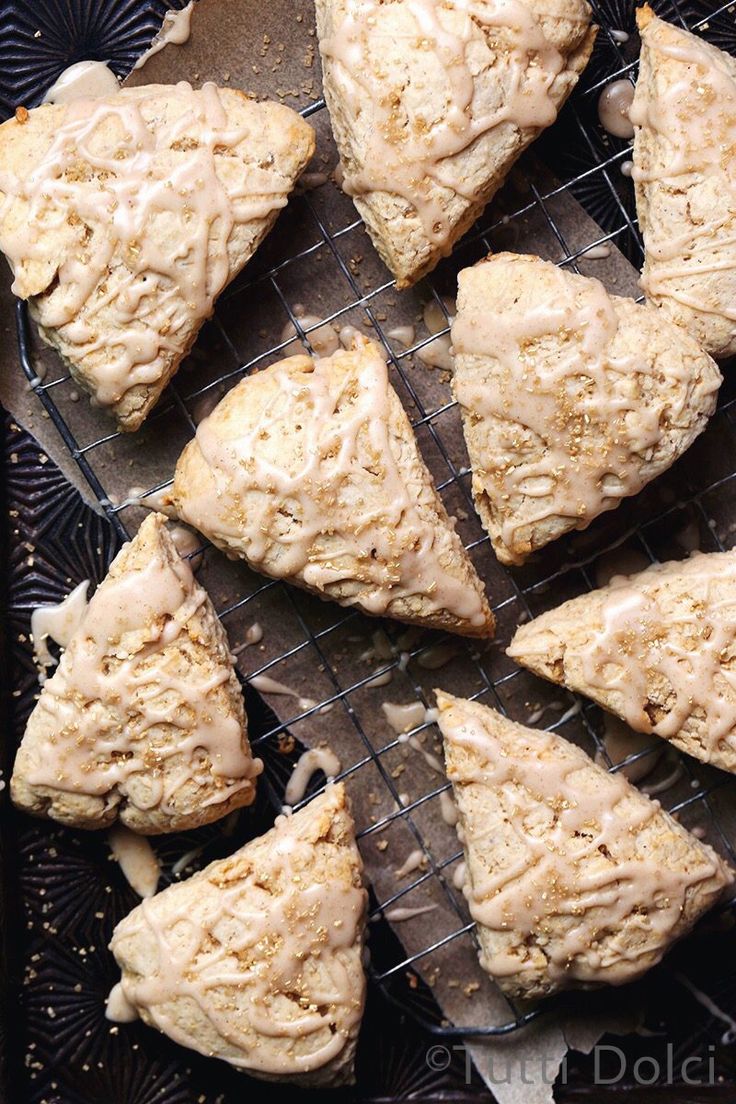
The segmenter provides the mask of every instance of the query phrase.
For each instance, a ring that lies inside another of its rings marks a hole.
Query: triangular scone
[[[21,110],[0,129],[0,249],[7,255],[15,276],[13,291],[28,302],[45,340],[57,349],[76,380],[129,431],[139,427],[190,348],[221,290],[244,266],[267,233],[314,150],[314,132],[294,111],[277,103],[255,103],[239,91],[207,84],[199,91],[182,82],[174,86],[156,85],[125,89],[113,97]]]
[[[521,153],[556,116],[589,58],[595,34],[586,0],[519,0],[507,5],[443,0],[316,0],[317,28],[323,65],[324,92],[344,174],[344,188],[353,198],[376,247],[401,288],[409,286],[430,271],[480,215]]]
[[[454,393],[460,405],[473,475],[472,486],[475,503],[498,558],[506,564],[521,563],[527,555],[568,531],[583,528],[669,467],[702,431],[715,408],[721,376],[717,366],[688,333],[654,309],[608,293],[599,281],[571,273],[536,257],[502,253],[459,273],[458,311],[451,331],[455,357]]]
[[[178,514],[231,556],[244,558],[253,569],[368,613],[474,636],[490,636],[494,622],[480,581],[447,514],[419,452],[409,420],[390,383],[384,356],[374,343],[360,337],[351,350],[341,350],[328,358],[292,357],[242,380],[201,424],[179,459],[170,499]]]
[[[362,959],[367,894],[362,884],[362,865],[343,786],[337,783],[293,816],[278,818],[275,827],[228,858],[217,861],[182,884],[172,886],[135,909],[116,927],[110,947],[122,971],[122,981],[108,1007],[111,1018],[120,999],[145,1021],[179,1043],[260,1077],[320,1088],[352,1082],[355,1049],[365,1000],[366,985]]]
[[[691,834],[619,773],[611,774],[594,763],[582,750],[557,735],[516,724],[484,705],[438,692],[439,724],[443,735],[448,777],[452,780],[466,862],[465,894],[478,931],[481,964],[509,996],[536,999],[568,987],[631,982],[657,963],[675,939],[682,937],[733,881],[732,872],[714,851]]]
[[[163,515],[149,515],[135,538],[121,549],[93,597],[52,678],[47,681],[29,721],[16,759],[11,784],[12,801],[23,810],[81,828],[103,828],[118,818],[131,829],[148,834],[185,830],[216,820],[237,807],[251,803],[262,764],[251,757],[243,701],[224,630],[209,599],[167,533]]]
[[[614,578],[607,586],[573,599],[519,627],[506,653],[518,662],[543,677],[584,694],[623,719],[634,730],[659,735],[696,758],[736,773],[736,552],[699,554],[687,561],[657,565],[632,576]]]
[[[636,11],[641,38],[640,70],[630,116],[635,132],[633,157],[637,212],[646,250],[641,283],[648,300],[688,327],[706,351],[719,358],[736,354],[736,59],[688,31],[658,19],[647,5]]]

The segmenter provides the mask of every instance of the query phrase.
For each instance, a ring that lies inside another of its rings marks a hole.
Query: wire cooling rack
[[[354,736],[357,758],[338,777],[348,779],[372,767],[393,808],[360,829],[361,841],[403,821],[423,857],[423,870],[373,906],[372,916],[380,917],[428,882],[434,881],[457,926],[409,955],[396,941],[394,959],[372,964],[372,978],[430,1031],[438,1035],[492,1036],[510,1033],[540,1014],[540,1009],[522,1009],[507,1001],[508,1016],[497,1024],[448,1024],[431,1004],[416,972],[431,978],[433,956],[457,940],[473,938],[473,926],[449,874],[463,853],[435,856],[418,822],[420,811],[450,788],[445,781],[408,800],[387,762],[402,740],[377,741],[353,703],[355,694],[398,669],[405,673],[417,700],[430,705],[420,680],[411,675],[413,662],[437,647],[437,636],[402,645],[401,626],[386,626],[392,655],[364,677],[345,684],[330,648],[331,637],[366,619],[331,604],[317,616],[285,583],[260,579],[244,594],[218,605],[225,624],[239,612],[256,610],[262,597],[279,589],[298,627],[293,646],[250,672],[249,677],[277,672],[280,663],[298,656],[314,665],[326,690],[316,702],[300,700],[295,713],[252,738],[256,749],[284,739],[302,720],[318,720],[326,709],[339,708]],[[630,182],[624,173],[632,152],[626,142],[603,135],[595,110],[601,90],[612,80],[635,79],[637,43],[632,5],[622,0],[592,2],[600,31],[592,64],[554,129],[536,146],[555,175],[553,182],[517,169],[517,190],[493,205],[457,249],[464,265],[493,249],[498,237],[533,214],[558,243],[558,263],[579,272],[580,259],[594,247],[616,246],[638,269],[643,257]],[[362,226],[355,218],[336,228],[309,192],[297,200],[308,243],[250,276],[250,269],[224,293],[210,325],[233,366],[189,392],[180,372],[148,423],[175,424],[183,442],[196,432],[194,407],[280,355],[294,339],[262,340],[263,350],[244,360],[231,327],[239,301],[265,295],[278,304],[308,352],[317,326],[303,325],[294,295],[309,296],[299,279],[303,265],[317,254],[344,291],[345,305],[325,315],[318,324],[351,322],[357,314],[383,348],[414,413],[413,426],[447,473],[437,480],[439,490],[473,516],[467,467],[452,454],[442,430],[451,402],[428,408],[410,366],[413,358],[437,333],[397,351],[382,317],[381,304],[393,285],[387,280],[365,289],[343,246]],[[727,386],[709,431],[711,446],[677,466],[676,494],[663,478],[657,482],[671,493],[655,499],[646,492],[544,555],[550,565],[504,573],[503,597],[493,607],[500,625],[514,625],[548,606],[596,584],[596,564],[620,546],[651,562],[674,556],[670,535],[686,520],[697,533],[696,545],[708,550],[723,549],[736,525],[736,475],[725,458],[736,446],[735,399]],[[27,309],[19,303],[17,313],[20,359],[29,381],[117,534],[127,540],[126,512],[131,504],[113,500],[98,456],[122,435],[112,431],[85,441],[71,425],[58,398],[74,385],[66,372],[47,380],[38,377]],[[679,784],[661,795],[671,812],[695,826],[706,824],[709,837],[736,865],[733,830],[717,807],[718,792],[729,778],[671,751]],[[467,696],[481,698],[506,714],[520,693],[541,691],[528,674],[480,654],[478,643],[455,640],[479,686]],[[736,53],[733,6],[668,0],[657,5],[659,14]],[[565,694],[564,712],[549,728],[564,728],[575,715],[589,746],[613,771],[628,767],[662,749],[659,742],[613,766],[599,732],[599,711],[590,704]],[[582,243],[570,244],[556,211],[559,199],[575,197],[601,228]],[[440,269],[421,286],[448,318]],[[488,537],[478,535],[466,544],[474,559],[488,552]],[[325,102],[318,99],[301,111],[305,117],[325,118]],[[532,723],[561,703],[547,703],[525,719]],[[146,490],[149,495],[167,485],[159,480]],[[322,787],[311,786],[307,801]],[[276,804],[284,798],[276,784]]]

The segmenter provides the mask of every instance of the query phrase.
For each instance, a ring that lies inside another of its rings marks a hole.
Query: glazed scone
[[[506,654],[538,675],[582,693],[620,717],[635,731],[658,734],[691,756],[736,773],[736,551],[696,555],[686,561],[655,565],[635,575],[614,577],[607,586],[571,600],[518,628]]]
[[[658,19],[647,5],[636,11],[641,40],[640,70],[630,116],[635,131],[632,175],[635,182],[637,212],[646,248],[641,284],[648,300],[688,328],[706,351],[720,359],[736,354],[736,60],[696,35]]]
[[[118,819],[134,831],[150,834],[185,830],[211,822],[252,801],[262,764],[251,756],[244,705],[225,634],[208,597],[176,549],[161,515],[148,515],[135,538],[120,550],[64,651],[55,674],[46,682],[28,723],[13,769],[10,794],[17,808],[83,829],[103,828]]]
[[[702,432],[715,409],[721,375],[715,363],[684,329],[653,308],[608,293],[599,281],[568,272],[538,257],[501,253],[459,273],[457,311],[452,330],[455,364],[453,390],[460,407],[472,471],[474,503],[500,562],[519,565],[530,554],[568,531],[585,528],[600,514],[617,506],[670,466]]]
[[[509,997],[537,999],[574,986],[618,985],[634,981],[659,961],[673,942],[685,934],[733,881],[733,874],[716,852],[692,835],[619,773],[611,774],[593,762],[582,750],[557,735],[516,724],[484,705],[438,692],[439,724],[443,736],[447,768],[459,813],[458,830],[466,857],[465,895],[477,926],[481,964]]]
[[[135,1014],[179,1043],[260,1077],[314,1088],[352,1083],[355,1050],[365,999],[363,945],[367,895],[362,883],[362,865],[343,786],[336,783],[294,815],[278,818],[275,827],[228,858],[214,862],[200,873],[144,902],[116,926],[110,946],[123,974],[108,1003],[108,1017],[129,1019]]]
[[[169,500],[177,513],[232,557],[243,557],[253,569],[364,612],[474,636],[491,636],[494,622],[481,584],[421,458],[409,420],[389,381],[385,359],[375,343],[359,337],[351,350],[341,350],[328,358],[292,357],[243,379],[201,424],[179,459]]]
[[[503,182],[513,163],[543,129],[552,123],[589,58],[595,34],[586,0],[516,0],[508,4],[485,2],[470,9],[464,0],[316,0],[317,27],[323,66],[323,87],[344,174],[344,190],[351,196],[382,259],[395,276],[398,288],[408,287],[430,271],[472,225]]]
[[[114,416],[121,430],[137,430],[188,352],[222,289],[244,266],[267,233],[314,150],[314,132],[294,111],[278,103],[255,103],[240,91],[208,84],[198,91],[183,82],[173,86],[154,85],[125,89],[108,98],[23,109],[0,127],[0,249],[6,254],[14,274],[13,292],[28,301],[43,338],[59,353],[77,383]]]

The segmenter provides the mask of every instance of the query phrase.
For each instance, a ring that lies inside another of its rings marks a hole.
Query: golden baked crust
[[[448,776],[452,780],[466,862],[465,895],[478,926],[481,964],[510,997],[537,999],[571,986],[619,985],[636,979],[658,962],[673,942],[685,934],[734,879],[724,861],[624,778],[600,768],[579,748],[553,733],[525,728],[486,706],[438,692],[439,724],[443,734]]]
[[[659,735],[692,756],[736,773],[736,552],[699,554],[686,561],[657,565],[632,576],[614,578],[607,586],[573,599],[518,628],[507,654],[540,676],[583,693],[627,722],[635,730]]]
[[[538,258],[501,252],[459,273],[458,311],[452,329],[455,363],[453,389],[460,406],[473,475],[472,488],[476,507],[499,560],[508,564],[521,564],[529,554],[567,532],[587,527],[600,513],[612,509],[669,467],[704,429],[714,411],[721,375],[716,365],[687,332],[652,307],[640,306],[630,299],[609,295],[599,281],[571,273]]]
[[[630,116],[635,127],[633,162],[637,211],[646,249],[641,283],[648,300],[688,328],[704,349],[719,359],[736,354],[736,60],[700,37],[658,18],[647,5],[636,11],[641,38],[640,69]]]
[[[494,3],[474,4],[471,17],[465,4],[447,0],[316,0],[317,28],[322,57],[324,92],[348,190],[380,255],[403,289],[430,271],[480,215],[521,153],[555,117],[589,58],[595,34],[586,0],[519,0],[499,6]]]
[[[266,235],[314,150],[314,132],[293,110],[276,103],[256,103],[237,90],[206,85],[198,91],[183,82],[174,86],[155,85],[124,89],[110,98],[39,107],[0,126],[0,248],[7,255],[15,276],[13,291],[28,302],[45,340],[55,347],[78,383],[129,432],[139,427],[189,350],[223,287],[241,270]]]
[[[254,569],[305,588],[320,596],[373,614],[474,636],[491,636],[494,622],[481,584],[421,458],[408,417],[389,382],[384,356],[375,344],[361,337],[350,351],[342,350],[326,359],[295,356],[245,378],[224,397],[184,450],[178,462],[170,500],[176,512],[229,555],[245,559]]]
[[[11,782],[12,801],[22,810],[80,828],[105,828],[118,818],[132,830],[152,834],[190,829],[223,817],[233,809],[252,803],[261,762],[251,758],[244,705],[225,634],[210,601],[168,535],[163,515],[148,515],[134,540],[121,549],[92,599],[82,621],[61,658],[57,671],[45,684],[18,751]]]
[[[335,784],[293,816],[279,818],[274,828],[228,858],[217,861],[183,883],[171,887],[137,907],[116,927],[110,947],[122,970],[122,995],[146,1022],[178,1042],[262,1078],[284,1080],[310,1088],[352,1083],[354,1056],[366,992],[362,956],[367,895],[362,883],[362,865],[343,785]]]

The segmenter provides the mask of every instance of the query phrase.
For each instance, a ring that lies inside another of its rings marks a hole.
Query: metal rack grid
[[[251,593],[217,610],[224,619],[272,588],[281,587],[304,636],[292,648],[251,672],[249,677],[266,674],[282,661],[307,650],[329,679],[333,691],[317,703],[276,724],[251,741],[256,748],[288,732],[290,727],[332,705],[342,706],[362,753],[339,777],[348,778],[373,763],[396,808],[361,831],[361,838],[380,832],[401,817],[426,859],[427,869],[374,907],[372,915],[379,916],[429,879],[436,879],[457,921],[457,929],[428,946],[372,973],[393,1000],[406,1000],[392,985],[415,967],[427,966],[433,953],[457,939],[472,934],[474,928],[447,878],[448,869],[462,856],[462,850],[436,861],[412,814],[451,787],[447,781],[405,804],[383,758],[401,743],[398,738],[376,749],[350,702],[353,693],[408,661],[397,655],[351,685],[343,688],[325,648],[330,635],[361,616],[355,611],[342,614],[326,627],[311,626],[287,584],[267,579]],[[611,173],[630,157],[630,146],[603,149],[585,116],[607,82],[635,76],[636,59],[628,60],[601,7],[603,0],[592,0],[593,9],[612,60],[603,76],[579,88],[566,109],[574,132],[592,163],[586,169],[542,191],[528,180],[530,199],[502,219],[493,216],[463,239],[490,251],[493,231],[533,211],[541,215],[563,254],[558,263],[579,272],[578,260],[589,248],[610,243],[619,246],[638,266],[644,255],[632,207],[624,202]],[[279,282],[286,270],[323,248],[348,289],[350,302],[319,321],[319,326],[337,322],[359,308],[398,374],[419,414],[412,424],[426,429],[450,473],[437,489],[458,488],[473,515],[466,468],[458,467],[447,450],[438,422],[453,403],[426,410],[406,368],[409,358],[450,329],[446,306],[432,277],[423,282],[448,320],[448,327],[400,352],[394,350],[374,307],[376,298],[393,287],[392,280],[363,292],[337,244],[362,224],[358,218],[337,230],[330,230],[308,193],[303,199],[317,235],[317,241],[224,293],[223,299],[269,289],[278,299],[303,345],[311,352],[310,335],[318,326],[304,326]],[[112,431],[82,445],[56,404],[57,389],[71,382],[66,372],[48,381],[39,379],[32,361],[30,325],[26,305],[18,303],[17,314],[20,359],[32,389],[39,398],[119,537],[129,538],[121,516],[129,503],[113,504],[95,464],[96,450],[122,436]],[[585,203],[586,188],[593,182],[608,195],[614,225],[575,250],[569,246],[550,206],[566,192]],[[534,594],[559,582],[568,571],[578,570],[588,590],[593,588],[592,561],[634,535],[651,563],[658,559],[642,527],[619,534],[577,562],[569,562],[527,585],[508,572],[511,594],[493,607],[497,616],[512,604],[530,619]],[[217,310],[212,323],[239,366],[184,396],[180,377],[172,383],[150,422],[175,408],[192,436],[197,429],[188,404],[257,368],[294,341],[292,337],[273,344],[243,364]],[[407,1000],[407,1008],[429,1030],[439,1035],[490,1036],[511,1033],[551,1006],[522,1010],[508,1000],[508,1019],[502,1024],[453,1026],[425,1016]],[[699,806],[710,820],[732,862],[736,865],[736,846],[713,808],[712,794],[729,780],[717,775],[703,785],[692,774],[692,764],[682,758],[693,791],[669,809],[675,814]],[[666,520],[684,506],[693,506],[712,535],[715,548],[723,549],[704,504],[710,494],[736,488],[736,471],[712,481],[676,504],[668,504],[648,520],[647,528]],[[516,669],[492,679],[470,641],[459,641],[483,686],[475,695],[505,713],[504,689],[522,673]],[[596,707],[577,698],[575,706],[593,746],[612,771],[626,768],[656,749],[648,747],[613,766],[595,725]],[[733,9],[730,1],[700,15],[685,9],[684,0],[670,0],[664,16],[705,35],[713,21]],[[721,401],[718,414],[736,430],[736,399]],[[314,101],[301,112],[306,118],[325,111],[324,100]],[[420,657],[428,645],[422,644],[408,650],[409,660]],[[420,686],[413,680],[416,698],[429,706]],[[467,545],[469,552],[488,541],[485,535]],[[145,492],[150,495],[168,484],[160,481]],[[570,710],[549,727],[561,728]]]

